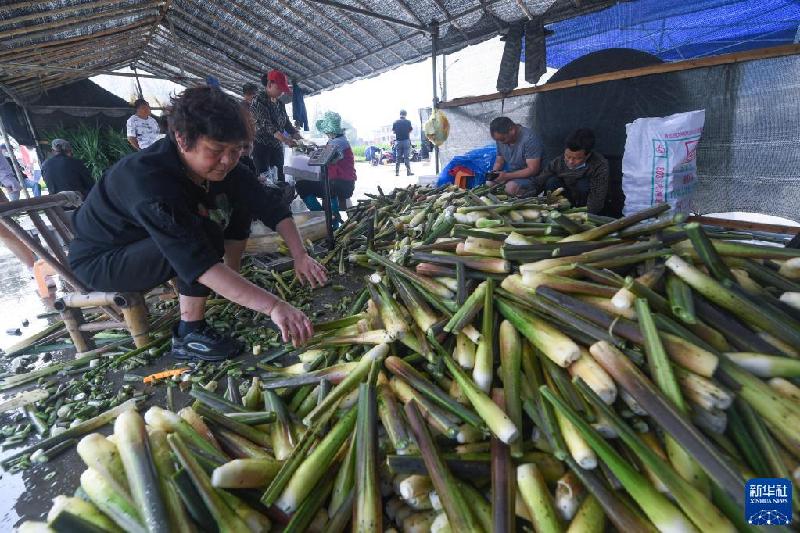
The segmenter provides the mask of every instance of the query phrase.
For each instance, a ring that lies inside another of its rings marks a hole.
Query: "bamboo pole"
[[[116,305],[121,308],[125,322],[137,348],[140,348],[150,343],[152,339],[149,334],[148,311],[143,296],[138,293],[126,293],[122,294],[117,294],[115,300]]]
[[[66,216],[62,217],[57,210],[61,210],[61,214],[65,215],[63,208],[57,206],[53,208],[47,208],[43,210],[48,219],[59,237],[61,238],[64,243],[68,244],[73,240],[74,236],[71,229],[66,222]]]
[[[123,0],[102,0],[56,8],[51,8],[46,11],[39,11],[7,19],[0,21],[0,26],[16,25],[26,21],[46,18],[58,15],[66,15],[72,13],[104,7],[108,5],[120,4]],[[28,8],[32,6],[36,7],[40,5],[45,6],[39,2],[17,2],[19,3],[3,6],[8,12],[12,12],[17,9]]]
[[[76,207],[81,204],[80,194],[72,191],[63,191],[56,194],[16,201],[12,203],[0,204],[0,217],[8,217],[23,214],[30,209],[35,209],[39,210],[52,207],[59,206]]]
[[[65,294],[62,298],[54,303],[54,307],[59,311],[64,308],[81,308],[106,306],[115,304],[115,297],[119,294],[115,292],[90,292],[85,294],[71,293]]]
[[[43,61],[59,63],[64,59],[73,58],[81,54],[87,54],[92,57],[115,47],[124,46],[128,46],[132,43],[142,39],[142,36],[135,34],[125,34],[121,35],[111,35],[98,38],[93,47],[89,48],[83,45],[65,45],[49,51],[46,57],[43,57],[39,49],[33,49],[28,51],[20,49],[18,54],[13,55],[13,62],[24,63],[28,61]],[[107,59],[112,54],[105,54]]]
[[[78,43],[85,41],[90,41],[89,48],[94,48],[99,37],[110,35],[118,35],[138,29],[146,26],[149,27],[155,20],[155,16],[139,21],[123,26],[111,28],[92,33],[87,35],[83,35],[61,39],[48,41],[42,43],[24,46],[26,49],[31,50],[52,48],[63,44]],[[0,53],[0,59],[11,56],[15,56],[18,52],[14,47],[8,50]]]
[[[117,10],[90,15],[86,15],[82,16],[80,21],[74,23],[64,24],[63,20],[54,21],[32,26],[27,26],[4,31],[0,31],[0,39],[4,39],[6,44],[11,47],[15,46],[16,44],[25,42],[50,35],[55,31],[67,31],[84,28],[85,24],[90,22],[98,24],[103,23],[112,23],[120,18],[121,15],[132,16],[143,15],[150,11],[153,11],[158,6],[150,5],[133,4],[135,6],[132,10],[130,7]]]
[[[83,315],[79,310],[71,308],[65,308],[59,312],[66,328],[78,353],[82,353],[94,348],[94,342],[81,331],[80,327],[84,322]]]
[[[38,232],[59,262],[66,265],[68,262],[67,257],[62,245],[43,221],[37,212],[31,210],[27,213]]]
[[[12,219],[5,216],[0,216],[0,222],[42,259],[50,264],[59,275],[76,290],[85,292],[85,287],[74,277],[72,273],[48,252],[39,242],[34,239]]]
[[[106,321],[94,322],[85,323],[78,326],[78,329],[83,332],[103,331],[109,329],[125,329],[127,325],[123,322],[119,322],[111,320]]]

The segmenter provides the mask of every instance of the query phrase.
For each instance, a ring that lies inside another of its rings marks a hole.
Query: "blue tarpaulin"
[[[472,188],[485,183],[486,179],[485,174],[491,170],[494,164],[496,157],[496,144],[490,144],[483,147],[474,149],[462,155],[455,156],[441,171],[436,185],[439,186],[450,183],[454,183],[454,176],[450,175],[450,170],[458,166],[462,166],[468,168],[473,171],[474,177],[470,178],[467,183],[468,188]]]
[[[668,62],[793,43],[800,35],[800,3],[796,0],[697,0],[689,2],[666,2],[662,0],[637,0],[629,2],[622,2],[605,10],[565,20],[546,26],[555,33],[546,39],[548,67],[559,68],[586,54],[608,48],[631,48],[650,53]]]

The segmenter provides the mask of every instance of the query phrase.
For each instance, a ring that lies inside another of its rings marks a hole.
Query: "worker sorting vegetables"
[[[175,277],[180,295],[181,320],[174,330],[171,353],[176,359],[218,361],[236,355],[243,346],[204,322],[205,300],[212,291],[239,304],[270,316],[283,335],[283,340],[300,345],[314,333],[309,319],[293,306],[244,279],[238,272],[252,218],[258,218],[282,236],[293,258],[298,279],[315,286],[326,283],[326,270],[306,253],[289,208],[279,195],[261,186],[254,175],[238,162],[243,150],[253,139],[252,125],[235,100],[217,88],[190,88],[174,98],[169,112],[169,135],[146,149],[126,157],[110,169],[88,197],[74,218],[76,237],[69,248],[69,263],[77,278],[94,291],[146,291]]]

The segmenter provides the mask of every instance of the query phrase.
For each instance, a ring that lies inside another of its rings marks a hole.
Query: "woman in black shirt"
[[[259,184],[254,174],[238,163],[243,148],[252,140],[252,126],[235,100],[216,89],[203,87],[188,89],[173,100],[169,120],[170,134],[148,150],[128,155],[110,169],[95,186],[74,218],[76,237],[70,246],[69,262],[77,278],[96,291],[145,291],[176,276],[180,297],[181,321],[173,334],[173,357],[184,359],[220,360],[236,354],[242,346],[204,324],[205,301],[211,290],[243,306],[269,315],[282,332],[284,340],[300,345],[314,333],[309,319],[294,307],[243,278],[237,271],[252,218],[258,218],[281,234],[292,254],[298,278],[313,285],[326,282],[325,270],[306,253],[288,207]]]

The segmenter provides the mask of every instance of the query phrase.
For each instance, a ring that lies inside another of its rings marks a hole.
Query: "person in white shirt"
[[[127,122],[127,135],[128,141],[135,150],[142,150],[148,147],[161,137],[159,124],[151,115],[149,103],[145,100],[141,98],[135,101],[135,114],[130,117]]]

